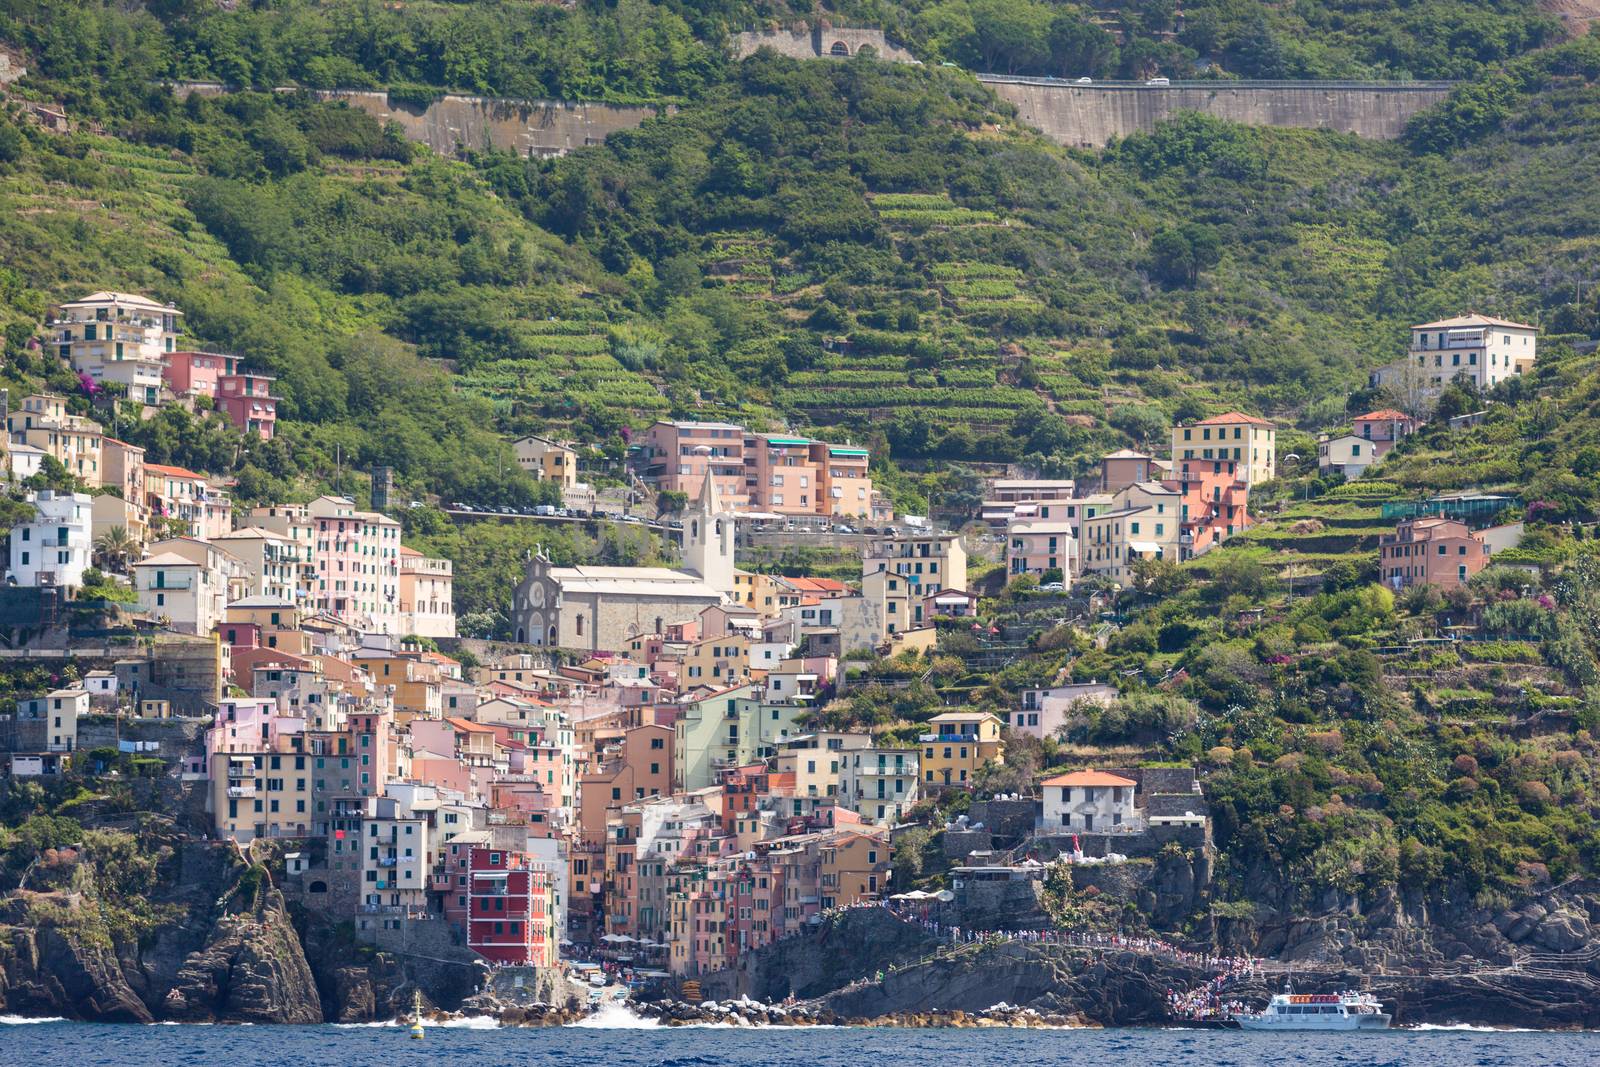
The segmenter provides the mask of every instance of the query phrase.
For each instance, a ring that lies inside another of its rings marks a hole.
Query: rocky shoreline
[[[743,1000],[726,1003],[704,1002],[699,1004],[675,1001],[638,1004],[632,1007],[638,1015],[670,1027],[714,1025],[794,1027],[821,1026],[927,1028],[1099,1028],[1097,1024],[1080,1015],[1043,1014],[1035,1009],[1000,1005],[982,1011],[936,1010],[917,1012],[899,1012],[867,1017],[843,1016],[825,1009],[820,1010],[801,1005],[790,1007]]]

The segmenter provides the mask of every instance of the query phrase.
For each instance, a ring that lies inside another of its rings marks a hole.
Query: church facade
[[[694,620],[707,607],[731,601],[734,588],[734,517],[722,511],[713,479],[706,479],[704,488],[684,520],[684,569],[597,566],[555,567],[543,552],[535,553],[527,562],[523,579],[513,592],[512,627],[516,642],[589,651],[616,651],[636,637],[661,632],[668,625]]]

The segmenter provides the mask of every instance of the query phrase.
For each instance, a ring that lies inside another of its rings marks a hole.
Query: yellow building
[[[1253,488],[1275,477],[1276,429],[1272,422],[1233,411],[1173,429],[1172,448],[1173,477],[1186,481],[1198,480],[1202,474],[1234,473],[1238,480]]]
[[[837,831],[826,837],[820,850],[820,902],[823,909],[846,906],[877,899],[888,886],[892,869],[892,854],[887,831],[873,832],[850,829]]]
[[[404,724],[415,718],[438,719],[442,714],[442,675],[437,665],[406,656],[354,656],[349,661],[355,666],[368,672],[378,687],[393,686],[397,722]]]
[[[705,685],[721,688],[740,684],[748,678],[750,639],[742,634],[730,634],[704,638],[690,644],[685,654],[682,678],[688,686]]]
[[[928,720],[932,731],[921,735],[923,782],[926,787],[959,786],[970,787],[977,771],[987,763],[1003,763],[1003,743],[1000,737],[1001,722],[995,715],[985,712],[946,712]]]
[[[260,837],[307,837],[312,828],[312,793],[307,755],[284,752],[215,752],[211,758],[212,810],[216,834],[245,842]]]
[[[574,487],[577,483],[578,458],[576,450],[568,445],[530,434],[514,442],[513,447],[519,466],[537,480],[553,482],[565,489]]]

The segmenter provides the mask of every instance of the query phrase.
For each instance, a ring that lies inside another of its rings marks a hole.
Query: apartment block
[[[1446,589],[1463,586],[1489,563],[1490,547],[1482,536],[1474,532],[1463,522],[1437,517],[1406,519],[1398,524],[1395,533],[1380,538],[1380,573],[1384,583],[1395,589],[1421,584],[1430,584]]]
[[[50,338],[59,356],[98,383],[121,385],[130,399],[149,405],[158,404],[163,383],[164,356],[174,351],[181,329],[182,312],[172,305],[162,305],[140,295],[104,291],[61,305],[58,316],[49,323]]]
[[[1238,480],[1251,487],[1260,485],[1276,476],[1276,426],[1269,421],[1235,411],[1202,420],[1194,424],[1176,426],[1172,432],[1172,477],[1186,479],[1203,464],[1231,461],[1235,464]]]
[[[73,589],[82,585],[84,572],[90,566],[92,547],[92,498],[86,494],[39,490],[29,495],[28,500],[36,510],[34,517],[13,527],[10,533],[10,555],[7,579],[10,584],[27,587],[62,586]]]

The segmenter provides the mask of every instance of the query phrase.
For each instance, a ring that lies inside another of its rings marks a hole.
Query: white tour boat
[[[1296,994],[1286,990],[1272,998],[1266,1009],[1258,1013],[1242,1012],[1232,1016],[1241,1028],[1251,1030],[1346,1030],[1388,1029],[1392,1016],[1383,1011],[1382,1004],[1369,992],[1343,992],[1335,994]]]

